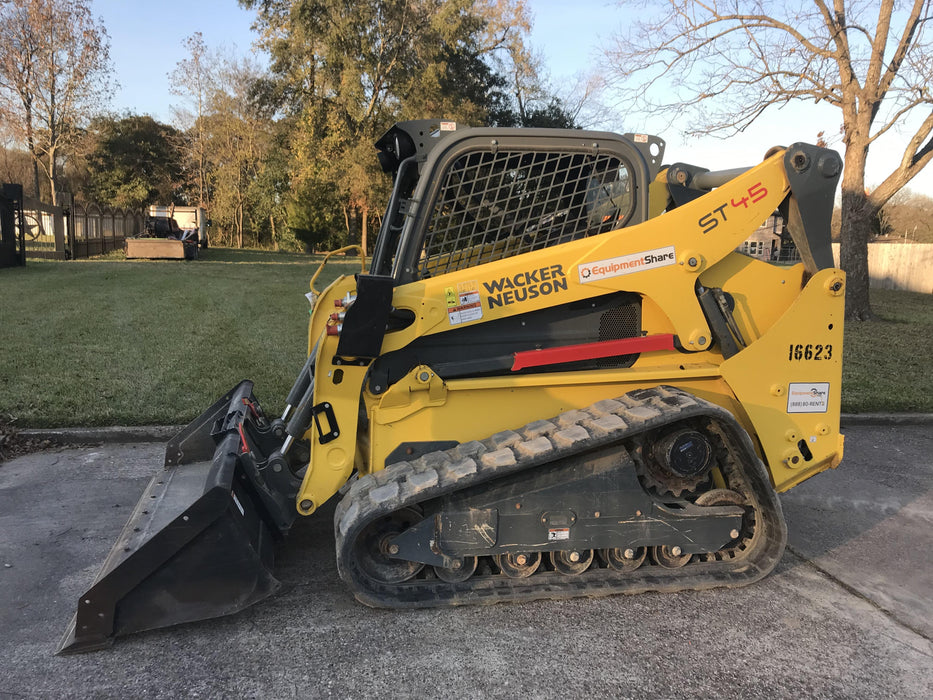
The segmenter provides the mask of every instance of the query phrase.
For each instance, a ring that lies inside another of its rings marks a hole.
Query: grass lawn
[[[879,320],[858,324],[846,324],[843,369],[843,410],[848,413],[881,411],[933,413],[933,363],[927,353],[929,344],[933,336],[933,295],[877,289],[871,291],[872,307]]]
[[[257,395],[269,412],[278,412],[305,357],[309,303],[303,295],[321,257],[210,248],[198,262],[118,260],[61,262],[29,261],[26,267],[0,271],[0,336],[2,340],[0,414],[12,417],[18,427],[133,425],[186,423],[242,379],[254,379]],[[320,290],[340,274],[359,271],[358,258],[331,261],[316,286]]]
[[[304,359],[309,305],[304,295],[321,256],[211,248],[199,262],[124,261],[115,253],[110,259],[61,263],[30,260],[26,267],[0,271],[0,416],[12,417],[18,427],[178,424],[191,420],[244,377],[254,380],[258,397],[271,414],[280,413],[289,388]],[[924,350],[933,333],[933,299],[927,295],[877,290],[873,292],[873,305],[881,321],[846,327],[843,394],[843,411],[933,411],[933,372]],[[317,287],[321,289],[339,274],[359,271],[356,258],[340,258],[330,263]]]

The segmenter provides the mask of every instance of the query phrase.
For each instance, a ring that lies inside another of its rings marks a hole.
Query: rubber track
[[[360,602],[376,607],[408,608],[609,595],[618,593],[671,592],[748,585],[770,573],[782,555],[786,540],[786,529],[780,503],[746,433],[727,410],[678,389],[664,386],[631,392],[616,399],[601,401],[583,410],[572,410],[552,419],[533,422],[516,431],[506,430],[481,441],[470,441],[448,450],[431,453],[411,462],[401,462],[356,481],[336,508],[335,525],[338,572]],[[697,416],[711,418],[726,448],[719,456],[720,467],[729,488],[743,494],[755,510],[754,533],[733,549],[695,557],[685,568],[670,570],[647,565],[628,573],[593,566],[583,574],[571,576],[541,569],[528,578],[509,578],[503,574],[475,575],[463,582],[449,583],[433,578],[414,578],[401,584],[388,584],[372,579],[357,566],[352,543],[369,523],[402,508],[577,453],[621,442],[640,433]]]

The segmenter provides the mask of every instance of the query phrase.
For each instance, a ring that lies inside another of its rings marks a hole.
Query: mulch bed
[[[0,415],[0,463],[6,460],[10,460],[20,456],[47,449],[61,446],[48,439],[39,439],[23,436],[14,424],[14,420],[7,416]]]

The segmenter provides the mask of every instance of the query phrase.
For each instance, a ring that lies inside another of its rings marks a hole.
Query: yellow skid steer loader
[[[298,515],[308,516],[337,495],[335,531],[338,573],[356,598],[371,606],[402,608],[741,586],[765,577],[782,556],[787,532],[777,494],[841,461],[839,422],[845,276],[832,265],[830,219],[842,161],[836,152],[801,143],[771,150],[756,167],[716,172],[682,163],[663,165],[664,141],[654,136],[569,130],[462,128],[450,122],[424,120],[396,124],[376,145],[378,157],[395,182],[368,271],[338,279],[316,296],[310,321],[307,359],[279,417],[267,415],[244,380],[168,443],[164,469],[151,481],[92,587],[81,597],[60,651],[85,651],[107,645],[117,635],[233,613],[275,592],[272,551]],[[751,255],[735,252],[767,221],[773,226]],[[800,256],[796,264],[761,259],[761,253]]]

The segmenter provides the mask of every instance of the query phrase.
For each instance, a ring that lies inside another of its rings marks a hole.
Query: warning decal
[[[482,310],[478,282],[472,281],[459,284],[456,289],[448,286],[445,291],[450,326],[482,319]]]
[[[548,530],[548,541],[555,541],[570,540],[570,528],[553,528]]]

